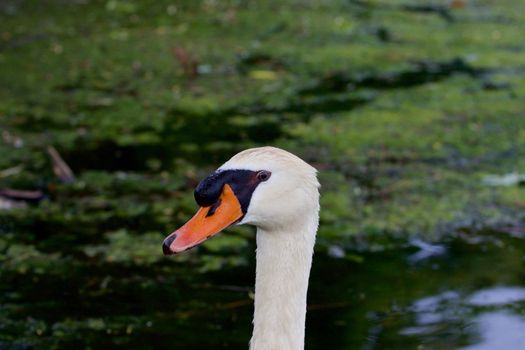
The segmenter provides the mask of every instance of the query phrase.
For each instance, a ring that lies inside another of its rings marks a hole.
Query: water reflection
[[[525,301],[525,288],[517,287],[509,287],[502,286],[486,289],[481,290],[471,295],[467,300],[467,304],[474,306],[495,306],[502,305],[511,304],[516,302]]]
[[[450,341],[448,345],[451,348],[474,350],[519,349],[525,348],[525,319],[523,313],[513,310],[521,302],[525,301],[525,288],[517,287],[499,286],[480,290],[463,297],[456,291],[449,291],[417,300],[409,309],[414,315],[414,325],[402,328],[398,333],[403,336],[417,337],[421,343],[435,343],[432,339],[439,334],[448,334]],[[461,335],[465,335],[469,345],[461,346],[463,340]],[[500,308],[507,307],[496,311],[483,311],[496,307]]]
[[[476,344],[462,348],[470,350],[507,349],[521,349],[525,348],[525,318],[523,313],[510,310],[501,310],[502,311],[483,312],[474,318],[475,332],[479,335],[479,339]],[[493,307],[502,307],[506,306],[510,309],[525,301],[525,288],[519,287],[513,287],[500,286],[481,290],[474,293],[466,299],[466,304],[476,307],[490,308]]]
[[[306,349],[322,349],[327,346],[332,349],[386,349],[391,350],[422,349],[445,350],[525,349],[525,264],[523,260],[525,242],[510,235],[487,233],[458,238],[436,244],[415,240],[408,242],[407,248],[370,253],[360,253],[363,262],[350,264],[339,256],[330,260],[317,257],[312,286],[311,299],[317,298],[338,300],[351,298],[347,309],[310,312],[307,339],[310,346]],[[334,280],[327,274],[329,270],[348,271],[343,278]],[[330,329],[319,324],[333,318]],[[332,329],[339,329],[341,333],[337,333]],[[320,291],[319,284],[325,288]]]
[[[412,336],[432,334],[442,329],[443,329],[443,324],[451,324],[458,319],[455,313],[457,312],[457,308],[452,306],[457,304],[459,294],[452,291],[448,291],[435,296],[425,297],[415,302],[411,308],[415,315],[415,325],[413,326],[406,327],[400,330],[399,334],[403,335]]]
[[[414,264],[427,259],[444,255],[447,251],[446,247],[442,245],[428,243],[418,238],[410,240],[410,244],[415,247],[419,248],[419,251],[407,257],[408,263]]]
[[[475,331],[480,337],[479,341],[475,344],[461,348],[463,350],[497,350],[501,349],[510,350],[517,350],[525,348],[525,319],[521,316],[505,311],[483,313],[475,318]]]

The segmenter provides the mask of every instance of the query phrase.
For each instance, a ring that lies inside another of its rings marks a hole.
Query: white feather
[[[260,184],[253,193],[247,212],[240,224],[251,224],[257,226],[257,254],[255,297],[254,327],[250,346],[250,350],[304,350],[304,343],[307,291],[313,251],[319,218],[319,185],[315,169],[296,156],[286,151],[271,146],[246,150],[236,155],[218,169],[223,170],[233,169],[266,170],[272,173],[269,180]]]

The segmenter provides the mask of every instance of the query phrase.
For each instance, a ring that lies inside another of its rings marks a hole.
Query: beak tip
[[[165,255],[171,255],[175,254],[175,252],[171,250],[170,245],[171,247],[172,242],[176,239],[177,235],[176,234],[172,234],[174,235],[171,235],[165,239],[162,246],[164,256]]]
[[[163,253],[165,256],[172,255],[174,254],[166,244],[164,243],[162,247],[163,251]]]

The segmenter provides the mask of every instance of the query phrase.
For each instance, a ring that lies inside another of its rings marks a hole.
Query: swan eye
[[[257,179],[261,181],[266,181],[270,178],[271,174],[271,172],[262,170],[257,173]]]

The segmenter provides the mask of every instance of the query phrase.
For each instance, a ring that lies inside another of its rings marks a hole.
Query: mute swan
[[[250,343],[250,350],[304,350],[304,341],[307,291],[313,251],[319,219],[319,185],[314,168],[296,156],[284,150],[272,147],[260,147],[246,150],[235,155],[212,174],[200,182],[194,193],[195,198],[200,207],[195,216],[179,229],[168,236],[163,243],[164,254],[169,255],[184,251],[202,242],[229,226],[235,224],[250,224],[257,227],[256,241],[257,245],[256,264],[255,302],[252,337]]]

